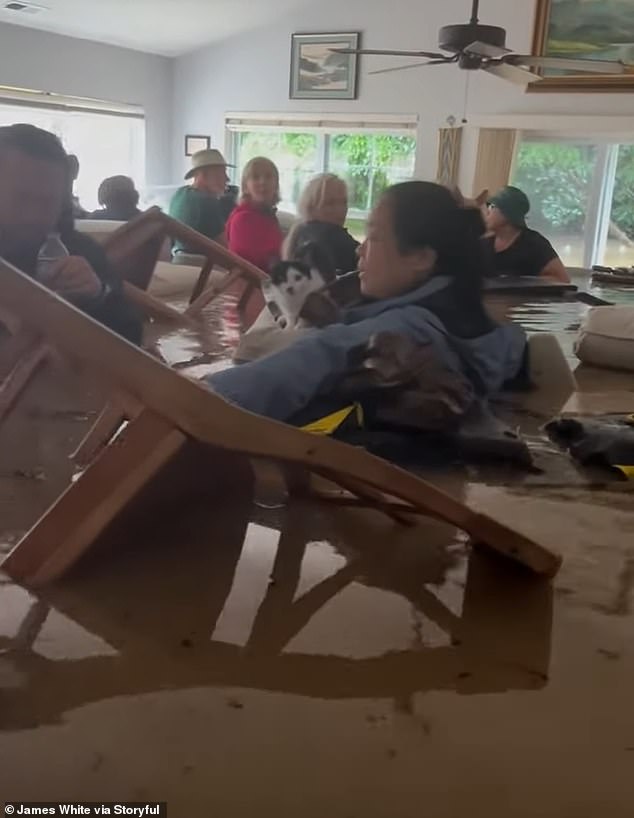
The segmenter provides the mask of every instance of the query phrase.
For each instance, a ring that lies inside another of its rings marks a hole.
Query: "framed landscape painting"
[[[535,28],[533,55],[610,60],[619,60],[633,64],[632,74],[627,75],[568,75],[552,70],[544,70],[542,81],[529,86],[529,91],[630,91],[634,89],[634,0],[537,0],[537,12]]]
[[[357,99],[358,56],[333,53],[332,49],[340,48],[359,49],[360,33],[309,34],[292,34],[291,60],[290,99]]]

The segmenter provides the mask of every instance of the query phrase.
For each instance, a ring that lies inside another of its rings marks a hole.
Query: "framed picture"
[[[291,54],[290,99],[356,99],[358,80],[358,56],[333,53],[332,49],[339,48],[359,49],[360,33],[307,34],[292,34]]]
[[[192,156],[198,151],[211,149],[211,141],[209,136],[193,135],[185,135],[185,156]]]
[[[578,58],[621,60],[627,63],[634,63],[634,0],[537,0],[537,11],[534,36],[533,54],[537,56],[552,56]],[[542,81],[528,86],[529,92],[560,91],[630,91],[634,89],[634,69],[631,75],[564,75],[553,70],[544,70]]]

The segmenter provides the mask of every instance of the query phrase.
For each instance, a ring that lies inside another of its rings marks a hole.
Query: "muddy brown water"
[[[306,818],[458,818],[466,814],[478,818],[631,818],[634,801],[634,644],[634,494],[609,483],[597,489],[584,474],[552,464],[539,476],[499,467],[436,469],[427,476],[459,498],[565,554],[564,566],[553,584],[538,580],[482,550],[469,550],[461,532],[429,520],[407,529],[370,511],[337,510],[295,500],[286,506],[278,488],[263,480],[253,502],[238,501],[172,511],[141,538],[123,536],[115,548],[90,555],[62,582],[37,594],[0,578],[0,800],[168,801],[171,816],[302,816]],[[64,372],[32,386],[24,406],[0,431],[0,547],[6,551],[71,478],[67,455],[79,441],[102,398]],[[533,302],[506,306],[529,330],[555,330],[568,351],[585,308],[573,302]],[[219,304],[207,315],[213,330],[192,374],[222,366],[236,335]],[[176,365],[201,344],[183,332],[161,339],[161,351]],[[593,373],[583,388],[633,388],[631,376]],[[517,412],[516,421],[538,449],[540,417]]]

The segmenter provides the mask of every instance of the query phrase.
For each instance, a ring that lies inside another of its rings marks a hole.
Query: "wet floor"
[[[171,816],[303,816],[307,818],[463,818],[631,818],[634,801],[634,709],[631,702],[634,673],[634,495],[621,483],[597,489],[573,478],[551,481],[499,471],[444,469],[428,476],[455,496],[563,553],[564,566],[553,584],[537,580],[482,550],[470,551],[461,532],[429,520],[406,528],[373,512],[341,510],[295,501],[288,505],[267,482],[251,498],[165,509],[143,537],[121,535],[116,548],[92,554],[63,582],[36,594],[0,579],[0,795],[7,799],[167,800]],[[71,474],[66,456],[77,443],[100,396],[73,394],[49,382],[29,391],[25,417],[12,417],[0,435],[0,548],[6,550]],[[576,304],[533,304],[513,308],[525,323],[553,330],[568,344],[584,309]],[[233,341],[233,329],[222,324],[197,367],[221,366]],[[176,334],[161,349],[185,360],[192,338]]]

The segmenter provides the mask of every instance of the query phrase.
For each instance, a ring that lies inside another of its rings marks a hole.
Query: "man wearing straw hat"
[[[191,184],[178,189],[170,201],[169,212],[171,216],[211,239],[225,245],[226,241],[224,226],[225,220],[219,199],[224,193],[229,179],[227,173],[227,162],[219,151],[215,149],[200,150],[192,156],[192,166],[185,176],[186,180],[192,180]],[[173,250],[174,260],[187,263],[183,256],[196,252],[176,241]]]

